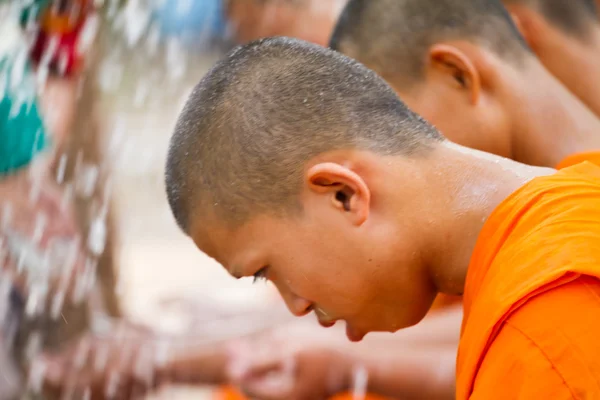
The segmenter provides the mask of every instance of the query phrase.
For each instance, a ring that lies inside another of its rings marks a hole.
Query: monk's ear
[[[363,178],[352,170],[339,164],[330,162],[324,162],[313,166],[306,173],[306,180],[311,193],[317,195],[321,199],[325,199],[334,210],[341,212],[355,225],[361,225],[367,220],[370,210],[370,190]]]
[[[430,47],[429,55],[431,68],[443,74],[447,77],[447,81],[463,92],[468,96],[471,103],[476,104],[479,100],[481,93],[481,76],[474,63],[465,52],[454,46],[445,44],[438,44]]]

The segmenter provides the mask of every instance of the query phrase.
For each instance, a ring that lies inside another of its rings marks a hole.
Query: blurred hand
[[[40,176],[34,184],[30,178],[27,170],[23,170],[17,174],[0,180],[0,218],[8,218],[7,222],[11,229],[25,236],[30,237],[34,235],[39,216],[45,219],[44,228],[39,239],[42,245],[47,244],[49,238],[57,236],[73,236],[78,234],[74,214],[73,204],[69,201],[63,201],[64,191],[50,178],[46,176]],[[3,215],[6,211],[8,215]]]
[[[26,267],[17,271],[17,265],[21,262],[28,265],[39,263],[46,250],[52,250],[57,257],[65,256],[65,243],[71,243],[72,261],[72,270],[62,278],[62,283],[56,278],[50,281],[50,289],[57,289],[60,284],[65,291],[72,286],[73,278],[83,269],[84,253],[80,245],[81,237],[76,224],[73,205],[70,201],[65,201],[63,190],[49,178],[41,176],[35,185],[31,181],[27,170],[0,180],[0,268],[9,275],[25,294],[28,288],[25,283],[32,271]]]
[[[156,388],[162,379],[157,376],[157,371],[166,361],[160,359],[165,356],[168,344],[166,338],[161,338],[146,329],[129,325],[123,325],[111,330],[110,334],[103,336],[89,334],[59,353],[42,355],[34,362],[39,366],[40,376],[29,376],[30,382],[37,382],[47,395],[65,399],[141,399],[149,392]],[[35,367],[30,371],[36,371]]]
[[[323,400],[347,389],[352,378],[352,366],[350,361],[332,345],[331,336],[309,335],[294,335],[288,327],[250,339],[239,341],[231,344],[228,371],[229,380],[250,397],[263,400]]]

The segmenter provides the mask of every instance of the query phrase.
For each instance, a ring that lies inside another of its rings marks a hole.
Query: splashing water
[[[106,220],[104,216],[97,216],[92,222],[88,236],[88,248],[93,255],[99,256],[104,250],[106,243],[107,237],[107,233]]]
[[[0,262],[6,257],[16,261],[16,271],[11,274],[0,272],[0,322],[6,333],[12,329],[25,331],[24,367],[28,395],[40,394],[48,366],[35,356],[50,348],[48,344],[56,326],[68,324],[63,312],[77,305],[92,310],[91,329],[101,325],[102,312],[97,309],[92,299],[97,291],[98,261],[106,250],[109,231],[107,224],[110,199],[110,180],[104,177],[107,161],[113,163],[130,147],[130,157],[142,162],[144,169],[149,168],[155,159],[154,153],[140,154],[140,149],[130,137],[132,128],[118,117],[113,131],[105,134],[109,156],[100,161],[89,161],[87,152],[59,153],[54,161],[57,166],[51,176],[60,186],[60,211],[66,213],[75,201],[89,201],[90,206],[76,212],[91,217],[79,237],[53,237],[46,242],[52,218],[51,213],[38,213],[32,218],[33,232],[24,236],[14,225],[16,218],[20,218],[19,209],[7,202],[0,205]],[[84,21],[76,46],[77,53],[93,53],[102,39],[111,43],[95,61],[95,76],[87,76],[87,65],[77,88],[77,100],[86,99],[86,81],[100,90],[98,103],[116,101],[125,102],[124,110],[145,109],[163,105],[168,94],[179,100],[181,86],[192,69],[193,55],[183,42],[182,36],[165,34],[164,21],[157,21],[155,11],[163,7],[168,8],[171,2],[144,0],[129,0],[123,9],[119,0],[94,0],[94,5],[102,11]],[[0,75],[0,97],[10,92],[15,100],[10,112],[11,119],[35,105],[36,92],[43,96],[56,71],[63,76],[69,69],[69,54],[64,51],[59,37],[50,35],[34,74],[29,78],[25,73],[33,40],[25,41],[19,48],[9,77]],[[172,343],[159,340],[134,355],[123,353],[121,363],[134,356],[134,374],[148,386],[152,387],[154,366],[166,364],[171,356]],[[100,371],[105,371],[109,360],[109,347],[97,349],[91,358],[88,344],[78,348],[73,362],[76,369],[88,363]],[[23,295],[23,318],[31,327],[24,328],[8,321],[13,307],[11,298],[15,292],[15,275],[26,277]],[[193,31],[192,42],[208,42],[217,18],[202,18],[204,26]],[[28,202],[34,206],[44,199],[42,175],[33,176]],[[195,0],[177,0],[175,13],[181,18],[199,11]],[[230,325],[205,324],[204,331],[219,336],[233,336]],[[33,37],[40,28],[34,16],[40,12],[34,5],[23,25]],[[65,398],[92,398],[90,388],[77,393],[71,381],[67,387]],[[113,395],[123,377],[113,372],[105,388],[107,396]],[[17,12],[10,13],[12,19],[25,6],[32,6],[33,0],[9,0]],[[61,115],[59,107],[50,107],[44,116],[47,124]],[[8,14],[0,7],[0,28]],[[77,128],[78,134],[88,135],[89,127]],[[149,124],[140,130],[157,129]],[[113,325],[107,324],[103,329],[110,331]],[[11,335],[6,334],[3,338],[10,342]]]
[[[353,400],[363,400],[366,398],[368,385],[368,371],[363,366],[359,366],[354,369],[353,375],[352,396]]]

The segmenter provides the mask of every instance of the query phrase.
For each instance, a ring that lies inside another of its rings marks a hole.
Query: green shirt
[[[35,83],[35,77],[27,61],[26,47],[22,39],[18,24],[4,21],[0,29],[0,36],[7,39],[4,44],[0,44],[0,176],[5,175],[29,164],[37,154],[48,146],[48,139],[40,112]]]

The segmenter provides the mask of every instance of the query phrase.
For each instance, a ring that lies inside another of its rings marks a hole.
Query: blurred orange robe
[[[246,398],[240,394],[235,390],[230,388],[228,389],[221,389],[221,395],[217,396],[216,400],[246,400]],[[353,396],[350,394],[342,394],[334,397],[330,400],[352,400]],[[369,394],[365,398],[365,400],[385,400],[385,398]]]
[[[586,162],[562,170],[551,176],[536,178],[508,197],[491,215],[481,232],[473,254],[466,279],[464,301],[464,316],[457,362],[457,400],[472,399],[600,399],[600,167]]]
[[[574,154],[566,158],[560,162],[556,169],[561,169],[569,167],[587,161],[600,166],[600,150],[596,151],[592,151]]]

